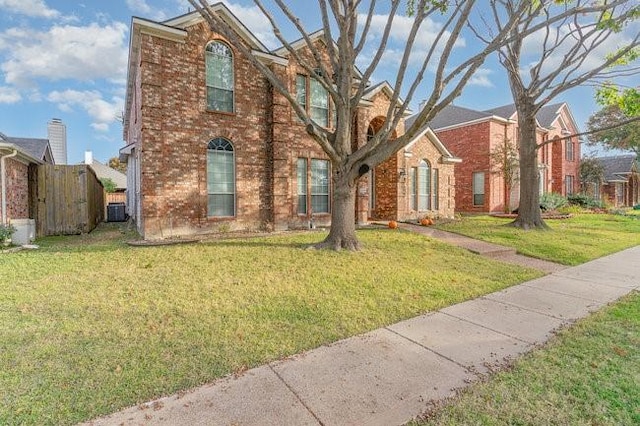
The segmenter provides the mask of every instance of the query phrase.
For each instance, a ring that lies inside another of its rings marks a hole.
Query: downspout
[[[6,184],[6,164],[5,159],[17,156],[17,150],[14,148],[13,153],[0,157],[0,169],[1,191],[1,200],[2,216],[2,220],[1,224],[7,224],[7,207]]]

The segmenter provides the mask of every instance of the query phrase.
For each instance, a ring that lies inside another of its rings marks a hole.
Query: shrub
[[[602,207],[602,203],[600,201],[596,200],[592,197],[585,194],[573,194],[568,197],[568,200],[571,205],[577,205],[584,208],[591,208]]]
[[[580,206],[574,205],[567,205],[560,208],[559,207],[559,212],[563,214],[578,214],[583,212],[583,210]]]
[[[633,209],[636,210],[640,210],[640,204],[638,204],[634,206]]]
[[[541,196],[540,201],[540,206],[543,211],[547,211],[556,210],[566,205],[567,205],[567,199],[560,194],[556,193],[546,193]]]
[[[16,230],[16,229],[13,225],[9,224],[3,225],[5,224],[0,224],[0,243],[11,238],[11,237]]]

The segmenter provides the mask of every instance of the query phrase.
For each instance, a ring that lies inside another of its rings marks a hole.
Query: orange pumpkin
[[[389,221],[388,226],[390,229],[394,229],[398,228],[398,225],[396,221]]]
[[[423,226],[428,226],[433,224],[432,220],[429,218],[426,217],[420,220],[420,224]]]

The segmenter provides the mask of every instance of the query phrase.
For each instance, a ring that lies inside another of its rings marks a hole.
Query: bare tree
[[[489,54],[498,48],[518,20],[518,12],[514,10],[514,17],[502,27],[488,43],[461,61],[455,62],[452,58],[452,51],[459,40],[467,22],[475,11],[477,1],[447,2],[428,0],[414,0],[409,32],[397,70],[395,81],[391,82],[393,93],[384,123],[377,133],[362,146],[352,146],[352,132],[353,120],[371,78],[381,63],[396,19],[406,4],[405,0],[392,0],[383,4],[388,13],[383,31],[371,60],[359,76],[355,61],[362,54],[370,34],[373,19],[379,4],[374,0],[367,2],[359,0],[318,0],[317,5],[321,18],[326,56],[312,40],[311,34],[283,0],[272,0],[273,7],[286,18],[285,24],[293,27],[301,36],[311,54],[303,57],[282,34],[281,23],[277,22],[275,15],[261,0],[253,0],[271,24],[274,33],[288,53],[289,59],[296,62],[319,82],[329,94],[336,113],[336,129],[328,129],[315,122],[307,113],[290,90],[290,85],[263,63],[241,42],[231,26],[217,15],[205,0],[189,0],[190,4],[206,19],[212,29],[235,42],[241,52],[278,92],[282,94],[305,125],[307,133],[320,145],[331,161],[332,183],[332,223],[330,232],[326,239],[315,247],[324,248],[358,250],[359,243],[356,237],[354,216],[357,182],[362,176],[408,144],[434,116],[457,97],[467,82]],[[433,72],[430,93],[420,96],[426,99],[425,105],[412,126],[396,139],[390,139],[429,69]],[[442,23],[433,43],[408,77],[412,53],[418,33],[426,19],[436,15]],[[521,5],[516,8],[523,12],[527,5]]]
[[[611,68],[632,54],[639,43],[640,35],[632,35],[623,47],[599,59],[596,52],[607,46],[605,42],[639,16],[640,8],[634,0],[616,0],[604,2],[593,2],[589,0],[563,1],[559,0],[527,2],[530,6],[526,14],[521,15],[521,1],[503,1],[493,3],[492,16],[484,21],[488,25],[482,29],[472,27],[478,37],[488,43],[487,32],[502,31],[506,25],[510,26],[512,37],[498,52],[499,60],[507,73],[518,117],[518,131],[520,162],[520,184],[521,192],[518,216],[512,225],[525,229],[538,228],[546,229],[539,206],[537,151],[540,146],[536,140],[537,123],[536,115],[541,108],[560,94],[592,79],[607,79],[635,72],[640,68],[629,61],[619,67]],[[548,22],[544,29],[531,33],[531,29],[541,22]],[[512,27],[513,18],[520,15],[518,25]],[[516,34],[533,34],[527,37],[515,37]],[[536,43],[526,46],[527,42],[534,39]],[[563,19],[556,19],[563,14]]]

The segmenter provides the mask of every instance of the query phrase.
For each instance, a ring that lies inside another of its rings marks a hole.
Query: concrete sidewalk
[[[640,246],[575,267],[568,268],[517,286],[329,345],[299,355],[250,370],[239,377],[228,377],[196,389],[140,405],[88,423],[98,425],[395,425],[405,423],[429,408],[430,402],[453,395],[456,389],[464,387],[545,341],[560,327],[571,323],[631,292],[640,289]]]

